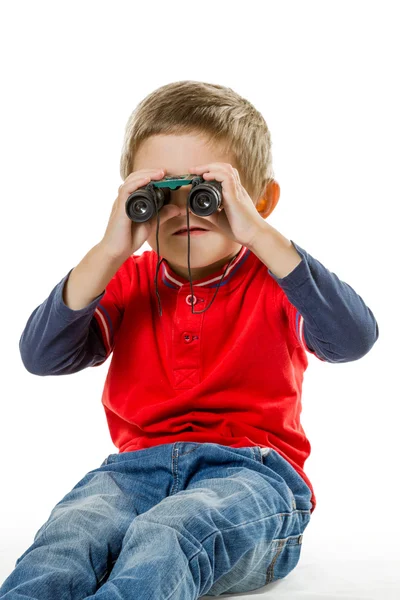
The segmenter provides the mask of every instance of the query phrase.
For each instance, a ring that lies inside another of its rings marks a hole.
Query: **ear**
[[[279,200],[280,194],[280,186],[276,181],[272,179],[268,183],[263,194],[259,199],[256,204],[256,208],[262,218],[267,218],[273,211],[277,204]]]

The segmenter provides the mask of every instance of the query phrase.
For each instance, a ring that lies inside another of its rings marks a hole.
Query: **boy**
[[[119,452],[108,456],[100,467],[88,472],[54,508],[0,590],[0,598],[93,599],[187,600],[250,591],[287,576],[299,562],[303,534],[316,504],[313,488],[303,469],[311,448],[300,422],[302,382],[309,352],[324,362],[348,362],[363,357],[378,339],[378,326],[373,314],[356,292],[309,254],[264,221],[279,201],[279,186],[273,177],[269,130],[263,118],[250,103],[227,87],[183,80],[163,86],[144,99],[129,118],[121,161],[122,183],[103,238],[55,287],[46,300],[31,313],[19,345],[24,366],[32,373],[43,376],[69,374],[104,363],[113,352],[102,398],[111,436]],[[202,218],[188,211],[188,185],[171,192],[170,200],[149,222],[135,224],[126,216],[125,203],[132,192],[167,175],[194,174],[222,183],[222,205],[217,212]],[[205,229],[202,234],[175,233],[188,225]],[[153,250],[134,255],[146,240]],[[187,264],[189,235],[191,267]]]

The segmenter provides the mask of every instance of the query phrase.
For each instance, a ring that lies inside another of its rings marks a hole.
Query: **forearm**
[[[294,270],[297,265],[301,262],[302,258],[296,250],[290,240],[288,239],[268,223],[265,222],[261,224],[259,234],[248,247],[270,270],[275,276],[281,279],[285,277]]]
[[[79,310],[87,306],[98,296],[103,292],[109,282],[121,265],[121,261],[110,258],[105,249],[99,243],[90,250],[76,267],[72,270],[63,290],[63,300],[66,305],[73,310]]]

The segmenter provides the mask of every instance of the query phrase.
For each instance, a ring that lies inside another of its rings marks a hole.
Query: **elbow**
[[[315,343],[313,345],[326,362],[337,363],[343,363],[355,361],[364,357],[372,348],[376,342],[379,336],[379,329],[376,321],[374,326],[368,330],[353,329],[347,328],[346,333],[344,329],[338,340],[324,345],[320,343],[317,347]]]
[[[26,370],[30,373],[34,375],[43,375],[43,373],[37,367],[37,365],[34,365],[33,361],[30,360],[30,357],[27,356],[22,353],[20,353],[22,362]]]
[[[367,354],[368,354],[378,339],[379,337],[379,330],[377,322],[375,321],[372,327],[370,327],[366,332],[365,327],[362,331],[358,330],[352,337],[352,343],[348,345],[353,349],[349,352],[348,352],[345,360],[340,362],[349,362],[358,360],[362,358]]]
[[[34,371],[31,362],[31,355],[30,353],[25,351],[24,347],[22,344],[22,335],[21,338],[19,342],[19,348],[21,360],[26,370],[30,373],[34,374]]]
[[[41,376],[45,374],[41,370],[38,366],[34,361],[34,354],[32,351],[25,349],[20,339],[19,346],[21,360],[26,370],[30,373],[34,375],[39,375]]]
[[[360,344],[360,350],[361,352],[359,358],[361,358],[367,354],[372,348],[378,339],[379,337],[379,329],[377,321],[374,319],[371,325],[366,332],[365,329],[362,335],[361,333],[359,338],[363,341]]]
[[[371,331],[368,335],[364,335],[364,339],[361,348],[361,353],[359,357],[360,359],[367,354],[372,348],[378,339],[379,337],[379,328],[377,322],[375,321],[374,325],[371,329]]]

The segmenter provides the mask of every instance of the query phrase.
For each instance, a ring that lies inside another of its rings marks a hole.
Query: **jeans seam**
[[[282,539],[278,545],[278,548],[269,566],[268,567],[266,577],[266,584],[268,584],[272,582],[274,577],[274,570],[275,564],[278,558],[286,544],[286,540]]]

